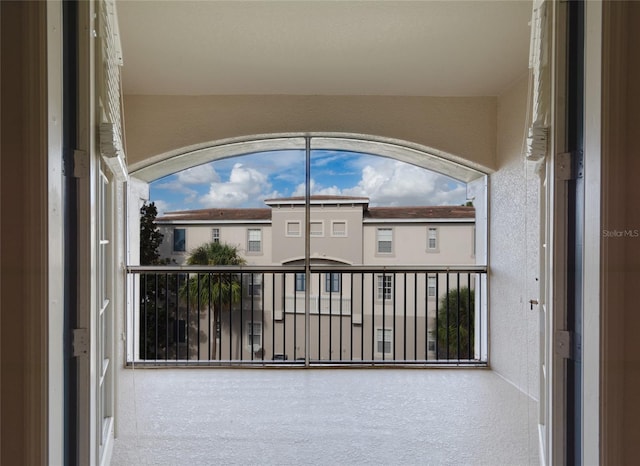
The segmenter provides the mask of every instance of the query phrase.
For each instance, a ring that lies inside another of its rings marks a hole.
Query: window
[[[174,228],[173,233],[173,251],[178,252],[186,252],[186,230],[183,228]]]
[[[212,242],[217,243],[221,242],[220,241],[220,229],[218,228],[213,228],[212,230],[212,234],[211,238]]]
[[[376,329],[377,352],[387,354],[391,353],[392,345],[392,329],[388,329]]]
[[[305,273],[296,273],[295,276],[295,291],[300,292],[304,292],[306,289],[306,277]]]
[[[321,221],[311,221],[310,224],[310,236],[323,236],[324,234],[324,223]]]
[[[341,273],[326,273],[325,276],[325,292],[340,292],[341,277]]]
[[[391,228],[378,228],[377,233],[377,252],[383,254],[389,254],[393,252],[392,245],[392,233],[393,233]]]
[[[298,221],[287,221],[286,224],[286,236],[291,237],[297,237],[301,236],[301,223]]]
[[[247,252],[253,253],[257,253],[261,252],[262,234],[262,229],[248,229],[248,237]]]
[[[173,320],[172,338],[175,343],[187,343],[187,331],[186,320],[182,319]]]
[[[249,274],[244,276],[244,287],[246,291],[246,296],[251,297],[257,297],[261,296],[262,290],[262,274],[256,274]]]
[[[393,277],[390,275],[377,275],[377,299],[382,300],[382,299],[386,300],[390,300],[392,297]]]
[[[428,240],[427,249],[431,251],[436,251],[438,248],[438,232],[437,228],[433,227],[429,227],[431,228],[428,228]]]
[[[346,221],[332,221],[331,232],[332,236],[339,237],[346,237],[347,235],[347,226]]]
[[[259,350],[262,346],[262,322],[253,322],[249,321],[246,325],[246,338],[247,346],[254,351]]]
[[[436,295],[436,277],[430,276],[428,279],[428,297],[435,297]]]

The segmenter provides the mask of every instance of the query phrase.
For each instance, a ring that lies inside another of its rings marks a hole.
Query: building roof
[[[364,213],[364,219],[467,219],[475,219],[475,208],[471,206],[411,206],[409,207],[370,207]]]
[[[271,208],[229,208],[227,209],[205,209],[181,211],[171,212],[167,212],[164,216],[158,217],[157,221],[171,221],[194,220],[229,221],[240,221],[245,220],[249,221],[262,220],[271,220]]]

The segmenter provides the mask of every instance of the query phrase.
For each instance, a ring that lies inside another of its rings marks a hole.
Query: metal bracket
[[[87,356],[89,351],[89,341],[87,329],[83,328],[79,329],[73,329],[73,338],[72,342],[73,354],[74,357]]]
[[[555,339],[554,352],[556,356],[565,359],[569,359],[571,355],[571,334],[569,331],[559,330],[555,332]]]
[[[555,154],[555,178],[558,180],[572,180],[572,154],[569,152]]]

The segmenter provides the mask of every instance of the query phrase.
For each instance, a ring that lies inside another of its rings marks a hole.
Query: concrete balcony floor
[[[244,369],[203,369],[138,369],[121,371],[119,381],[118,423],[112,465],[164,465],[289,464],[348,465],[352,464],[489,465],[538,465],[537,404],[490,370],[482,369]]]

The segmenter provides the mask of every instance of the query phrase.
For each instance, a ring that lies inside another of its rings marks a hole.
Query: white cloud
[[[342,195],[362,197],[368,197],[372,205],[387,205],[391,206],[410,205],[452,205],[464,203],[466,198],[466,189],[465,185],[433,172],[408,164],[389,159],[369,159],[369,164],[363,166],[360,179],[355,186],[340,189],[336,186],[324,186],[311,179],[311,192],[315,195]],[[305,194],[305,184],[299,184],[294,191],[294,195],[301,196]]]
[[[228,181],[224,182],[220,181],[210,183],[209,189],[208,193],[199,198],[199,202],[206,207],[218,207],[225,208],[253,206],[263,205],[263,199],[270,197],[277,197],[280,195],[271,189],[271,185],[266,174],[259,171],[253,168],[247,167],[241,163],[236,163],[231,170]]]
[[[183,184],[205,184],[220,181],[220,177],[211,164],[211,163],[187,169],[177,173],[177,182]]]

